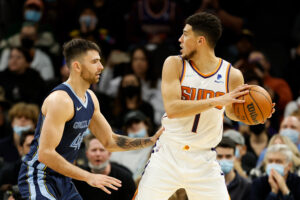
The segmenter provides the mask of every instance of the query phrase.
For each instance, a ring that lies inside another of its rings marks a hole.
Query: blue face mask
[[[41,13],[40,11],[32,10],[27,10],[25,13],[25,18],[27,21],[38,22],[41,18]]]
[[[271,169],[275,169],[281,176],[284,176],[284,166],[280,164],[272,163],[268,164],[267,163],[266,171],[268,176],[270,175]]]
[[[293,129],[287,128],[282,130],[281,129],[280,135],[286,136],[287,137],[295,144],[299,143],[298,142],[299,134],[299,132]]]
[[[240,152],[238,148],[236,146],[235,153],[235,157],[238,158],[240,157]]]
[[[15,126],[13,127],[13,131],[20,136],[21,136],[22,132],[29,131],[32,127],[29,125],[25,126]]]
[[[228,174],[233,168],[233,164],[234,166],[233,160],[221,159],[223,160],[218,160],[219,163],[221,167],[221,170],[224,172],[222,173]]]
[[[146,136],[147,132],[145,128],[142,129],[136,133],[128,133],[128,137],[133,138],[142,138]]]
[[[87,15],[83,15],[85,16],[81,16],[79,19],[79,22],[82,23],[83,23],[87,26],[85,27],[95,26],[97,22],[97,18]]]

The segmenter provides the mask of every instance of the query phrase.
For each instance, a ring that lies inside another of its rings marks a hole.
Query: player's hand
[[[100,174],[96,174],[90,173],[90,174],[87,181],[86,182],[90,185],[94,187],[97,187],[101,189],[105,192],[109,194],[111,194],[111,192],[106,188],[112,188],[110,189],[118,190],[118,187],[121,187],[121,181],[115,178],[108,176]]]
[[[266,121],[264,121],[260,124],[265,124],[267,120],[267,119],[271,118],[273,113],[275,112],[275,103],[272,103],[272,111],[268,117],[268,118],[264,120]]]
[[[272,111],[269,117],[267,118],[271,118],[273,113],[275,112],[275,103],[272,103]]]
[[[151,137],[151,140],[155,143],[157,140],[161,135],[165,129],[163,128],[165,127],[161,127],[154,135],[154,136]]]
[[[222,96],[216,97],[217,99],[218,97],[218,102],[219,106],[224,106],[235,103],[243,103],[246,101],[244,100],[239,100],[238,97],[245,95],[249,93],[249,89],[251,86],[252,85],[245,84],[240,86],[239,86],[232,91]]]

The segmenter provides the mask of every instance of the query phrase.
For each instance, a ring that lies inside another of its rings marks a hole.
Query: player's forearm
[[[198,114],[207,110],[215,107],[221,104],[218,103],[218,98],[209,98],[211,99],[199,100],[195,101],[179,100],[174,101],[166,105],[166,111],[168,118],[178,118],[190,116]]]
[[[54,150],[53,151],[49,151],[45,150],[46,151],[39,151],[39,155],[38,160],[44,164],[48,167],[61,174],[68,177],[78,180],[85,181],[87,180],[90,173],[72,164],[66,160]]]
[[[131,138],[129,137],[116,134],[113,134],[112,139],[112,140],[108,145],[106,148],[110,151],[112,152],[116,151],[120,151],[135,150],[143,148],[154,145],[155,141],[156,141],[155,136],[146,138]]]

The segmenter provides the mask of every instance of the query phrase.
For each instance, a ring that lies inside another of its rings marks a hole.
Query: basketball
[[[269,117],[272,112],[272,102],[271,98],[269,94],[265,89],[261,87],[256,85],[252,85],[249,89],[249,93],[245,95],[239,97],[238,99],[242,99],[246,101],[243,103],[237,103],[233,104],[234,112],[238,119],[242,122],[248,125],[254,125],[262,123],[264,123],[267,118]]]

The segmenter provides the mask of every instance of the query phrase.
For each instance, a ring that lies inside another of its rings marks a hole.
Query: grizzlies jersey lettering
[[[160,139],[167,142],[175,142],[184,145],[188,145],[191,147],[203,149],[216,147],[215,146],[221,141],[223,129],[223,115],[225,108],[221,106],[217,106],[217,107],[210,109],[193,116],[171,119],[165,114],[162,119],[162,124],[165,130]],[[223,95],[228,91],[228,80],[231,64],[220,58],[217,68],[212,73],[204,75],[197,69],[192,61],[183,60],[182,73],[180,79],[182,96],[181,96],[182,100],[195,100],[206,99]]]
[[[65,123],[63,134],[60,142],[56,149],[58,153],[71,163],[73,163],[77,156],[77,154],[84,136],[94,112],[94,104],[89,92],[86,92],[85,97],[86,101],[83,103],[79,97],[75,93],[71,87],[68,83],[64,82],[56,87],[51,92],[62,90],[68,93],[68,94],[73,101],[74,107],[74,115],[72,119]],[[38,123],[36,128],[35,135],[30,151],[26,156],[23,162],[27,165],[33,170],[41,170],[49,174],[53,174],[57,175],[59,174],[38,161],[38,152],[39,142],[42,126],[43,126],[44,116],[40,112]]]

